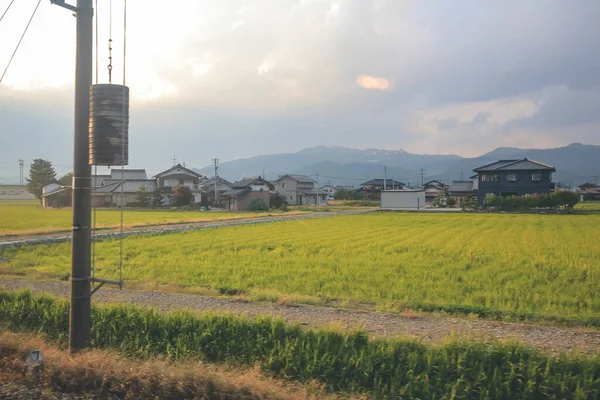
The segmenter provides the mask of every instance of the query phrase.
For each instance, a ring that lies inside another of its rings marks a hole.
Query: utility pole
[[[387,190],[387,166],[384,166],[384,191]]]
[[[24,185],[24,161],[23,159],[19,159],[20,177],[20,185]]]
[[[216,158],[214,159],[212,159],[212,160],[214,164],[214,171],[215,189],[215,204],[217,204],[218,191],[217,190],[217,179],[218,175],[217,172],[218,168],[218,164],[219,160]]]
[[[395,183],[394,176],[392,176],[392,190],[396,189],[395,188]]]
[[[316,205],[318,206],[320,205],[319,196],[319,175],[317,171],[316,175],[317,183],[317,192]]]
[[[176,159],[175,154],[172,159],[173,163],[173,166],[177,165],[176,164]]]
[[[89,163],[89,137],[90,89],[92,84],[93,66],[93,0],[77,0],[77,7],[67,4],[62,0],[51,0],[52,3],[75,12],[76,20],[76,57],[75,80],[74,135],[73,178],[73,185],[72,254],[71,281],[71,297],[69,333],[69,348],[72,353],[83,349],[89,345],[91,330],[91,237],[90,233],[91,217],[91,167]]]
[[[266,179],[265,176],[265,168],[263,168],[262,178],[265,179]]]
[[[424,185],[424,181],[425,173],[426,172],[422,167],[419,171],[421,180],[421,187],[425,186]]]
[[[460,180],[463,181],[464,179],[464,174],[463,170],[461,170],[460,175]]]

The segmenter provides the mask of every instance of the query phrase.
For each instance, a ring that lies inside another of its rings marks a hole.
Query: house
[[[355,191],[362,193],[366,199],[378,200],[380,199],[380,195],[383,190],[393,190],[402,189],[406,186],[404,183],[396,181],[392,179],[374,179],[360,184],[360,188]]]
[[[116,179],[103,179],[103,186],[97,187],[92,189],[92,207],[130,207],[138,205],[139,201],[138,198],[139,194],[142,189],[147,193],[151,193],[156,189],[157,185],[156,180],[152,179],[128,179],[124,180]]]
[[[286,174],[280,176],[275,182],[275,191],[286,199],[289,205],[322,205],[327,203],[327,193],[321,193],[318,188],[315,187],[316,182],[310,177],[303,175]]]
[[[34,195],[28,192],[25,185],[7,184],[0,184],[0,200],[34,200],[36,199]]]
[[[400,189],[398,190],[387,190],[381,192],[381,210],[417,210],[425,208],[426,198],[426,191],[423,189]]]
[[[586,182],[578,187],[578,193],[580,196],[581,201],[600,201],[600,185],[595,184]]]
[[[223,193],[232,189],[234,184],[223,178],[216,176],[218,177],[205,178],[200,181],[200,189],[205,192],[209,203],[216,204],[221,204],[221,198]],[[215,200],[215,185],[216,187],[216,194],[217,198]]]
[[[202,175],[197,173],[194,171],[185,167],[180,164],[178,164],[154,176],[157,187],[171,189],[176,186],[181,185],[189,187],[194,195],[194,202],[197,204],[201,203],[203,190],[200,186]]]
[[[423,188],[425,191],[426,204],[431,204],[436,197],[440,196],[444,197],[447,193],[449,186],[438,180],[432,180],[423,184]]]
[[[555,167],[542,163],[525,158],[513,160],[500,160],[490,164],[472,170],[478,174],[478,202],[482,206],[486,197],[495,195],[498,196],[523,196],[541,194],[549,194],[554,188],[552,181],[552,173],[556,171]]]
[[[255,177],[245,177],[241,180],[233,184],[231,189],[222,193],[222,199],[227,204],[226,208],[230,210],[243,211],[249,210],[252,200],[259,199],[263,200],[267,208],[270,208],[270,192],[275,188],[272,184],[259,176]]]
[[[474,188],[474,180],[456,180],[458,181],[453,181],[448,190],[448,195],[456,200],[456,207],[462,207],[465,201],[472,197],[476,197],[478,192]]]
[[[335,200],[334,199],[335,194],[338,189],[337,187],[328,184],[321,187],[319,189],[320,192],[326,193],[326,199],[327,201],[331,200]]]
[[[252,190],[257,191],[262,190],[270,192],[274,191],[275,185],[259,176],[253,177],[245,177],[241,180],[233,184],[232,183],[232,187],[244,187],[249,186]]]
[[[55,207],[53,208],[67,207],[71,207],[72,197],[72,190],[70,186],[63,185],[57,182],[52,182],[43,186],[42,187],[42,193],[41,200],[43,208]]]

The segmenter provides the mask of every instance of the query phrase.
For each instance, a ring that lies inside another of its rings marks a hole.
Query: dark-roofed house
[[[270,191],[274,189],[273,185],[259,176],[255,177],[245,177],[241,180],[233,184],[231,189],[222,194],[223,199],[227,204],[228,210],[244,211],[248,210],[252,201],[255,199],[260,199],[264,201],[267,208],[270,208]]]
[[[227,180],[221,177],[217,176],[218,177],[205,178],[200,181],[200,189],[205,192],[209,203],[214,204],[221,204],[221,198],[223,193],[233,188],[233,184]],[[215,184],[216,186],[216,192],[217,198],[215,201]]]
[[[471,180],[460,180],[458,181],[453,181],[448,190],[448,195],[456,199],[456,205],[461,208],[463,204],[469,198],[477,196],[477,192],[474,186],[474,182]]]
[[[357,191],[363,193],[365,199],[380,200],[381,196],[381,191],[386,190],[399,190],[405,188],[406,184],[392,179],[374,179],[362,183]]]
[[[437,196],[445,196],[449,186],[438,180],[432,180],[423,184],[423,188],[425,191],[425,198],[426,204],[431,204]]]
[[[275,188],[276,192],[285,197],[289,205],[322,205],[327,204],[327,192],[322,192],[315,187],[316,183],[311,177],[304,175],[286,174],[280,176],[275,182]]]
[[[137,201],[138,192],[143,185],[145,192],[150,193],[156,189],[157,185],[155,179],[127,179],[122,181],[119,179],[103,179],[104,185],[93,189],[92,192],[92,204],[94,207],[137,206]]]
[[[548,194],[553,190],[554,186],[552,182],[552,173],[556,171],[555,167],[525,158],[514,160],[501,160],[472,170],[478,175],[478,200],[480,205],[483,205],[486,197],[495,195],[498,196],[524,196],[542,194]]]

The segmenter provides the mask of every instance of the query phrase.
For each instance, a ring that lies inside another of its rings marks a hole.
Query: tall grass
[[[129,237],[124,242],[125,258],[123,276],[126,281],[179,285],[187,287],[209,287],[225,293],[241,293],[250,296],[273,292],[281,296],[313,296],[325,302],[369,302],[384,310],[402,310],[406,307],[463,313],[475,313],[492,318],[540,316],[549,320],[563,319],[582,320],[591,325],[600,326],[600,250],[597,237],[600,215],[519,215],[457,214],[447,215],[376,213],[370,214],[224,228],[159,236]],[[6,251],[4,255],[11,262],[2,264],[3,271],[29,275],[42,274],[47,278],[58,279],[69,272],[70,244],[52,245]],[[105,241],[97,244],[96,274],[108,278],[118,277],[118,241]]]
[[[370,393],[380,398],[419,398],[424,399],[467,398],[513,399],[526,398],[594,399],[600,396],[600,356],[589,358],[563,355],[558,359],[513,343],[487,345],[479,343],[451,342],[435,347],[419,344],[413,341],[371,341],[365,332],[339,333],[322,330],[304,330],[275,319],[265,318],[253,320],[224,316],[207,315],[199,316],[179,312],[165,315],[153,311],[122,306],[93,308],[93,345],[102,348],[112,348],[131,356],[144,357],[165,354],[175,360],[197,358],[211,362],[225,362],[238,365],[251,365],[258,363],[265,372],[301,381],[318,380],[334,390]],[[68,324],[68,306],[66,302],[25,292],[0,292],[0,321],[9,325],[11,329],[44,333],[50,339],[65,343]]]

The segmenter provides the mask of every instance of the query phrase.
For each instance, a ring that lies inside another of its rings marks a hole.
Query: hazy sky
[[[169,166],[173,156],[194,166],[207,165],[214,156],[226,160],[266,153],[295,151],[317,145],[401,149],[422,153],[454,153],[471,157],[499,146],[552,147],[575,142],[600,144],[600,0],[492,0],[416,0],[181,0],[174,2],[150,0],[128,0],[127,84],[131,87],[130,165],[154,170]],[[59,167],[71,165],[75,18],[68,11],[43,1],[0,89],[0,168],[15,166],[18,159],[49,158]],[[17,0],[0,25],[0,73],[4,68],[37,1]],[[114,82],[122,79],[122,0],[113,0]],[[100,0],[100,82],[106,82],[109,0]],[[0,0],[1,14],[11,0]]]

